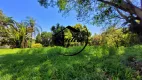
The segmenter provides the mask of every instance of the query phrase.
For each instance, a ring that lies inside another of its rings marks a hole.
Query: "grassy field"
[[[121,47],[117,48],[101,46],[87,46],[83,52],[78,55],[74,56],[64,56],[59,54],[66,53],[71,53],[77,51],[77,47],[67,49],[60,47],[37,48],[27,49],[0,49],[0,80],[141,80],[141,71],[131,65],[133,59],[138,62],[142,61],[142,46],[136,45],[137,46],[129,47]]]

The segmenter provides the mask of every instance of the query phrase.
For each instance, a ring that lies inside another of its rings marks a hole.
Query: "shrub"
[[[31,47],[34,48],[38,48],[42,47],[42,44],[38,43],[35,43],[34,45],[33,43]]]

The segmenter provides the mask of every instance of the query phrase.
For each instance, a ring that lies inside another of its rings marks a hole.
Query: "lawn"
[[[21,49],[0,49],[0,80],[141,80],[141,71],[137,69],[139,68],[133,67],[134,66],[129,64],[135,61],[133,61],[134,58],[136,62],[141,62],[142,60],[142,46],[140,45],[135,45],[137,46],[127,47],[119,47],[119,48],[100,46],[87,46],[83,52],[78,55],[74,56],[64,56],[59,54],[68,53],[72,53],[78,50],[78,48],[77,47],[69,48],[70,49],[59,47],[53,47],[41,48]],[[138,66],[136,67],[140,67],[142,66]]]

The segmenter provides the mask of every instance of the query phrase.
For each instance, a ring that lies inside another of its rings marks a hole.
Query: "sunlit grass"
[[[11,54],[15,53],[21,50],[22,49],[17,49],[19,48],[15,49],[0,49],[0,55]]]
[[[109,79],[116,80],[132,80],[132,79],[136,80],[140,80],[138,75],[136,75],[136,71],[125,65],[123,62],[125,62],[130,55],[136,56],[137,60],[142,60],[142,46],[136,45],[137,46],[129,47],[121,47],[117,48],[102,46],[87,46],[83,52],[77,55],[72,57],[60,55],[60,54],[69,53],[73,53],[76,51],[78,51],[79,47],[70,48],[56,47],[37,48],[25,49],[0,49],[0,80],[105,80]]]

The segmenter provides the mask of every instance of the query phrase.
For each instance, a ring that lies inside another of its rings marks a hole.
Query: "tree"
[[[41,28],[38,26],[37,26],[34,19],[30,17],[29,18],[28,16],[26,21],[16,22],[16,21],[11,18],[13,17],[7,17],[6,14],[5,16],[1,10],[0,11],[0,29],[1,35],[0,33],[0,38],[5,38],[1,40],[3,40],[2,43],[6,43],[10,45],[16,45],[14,46],[20,48],[20,47],[24,48],[28,47],[28,42],[30,39],[30,43],[31,43],[32,43],[32,33],[35,32],[33,33],[39,32],[39,29],[37,27]],[[29,37],[30,32],[31,34]],[[32,45],[30,44],[30,46]]]
[[[50,46],[52,41],[52,33],[50,32],[42,32],[41,35],[41,44],[44,46]]]
[[[64,32],[64,43],[65,47],[69,47],[69,46],[71,43],[72,38],[72,34],[70,30],[69,29],[65,29]]]
[[[22,22],[17,23],[15,24],[16,28],[10,27],[8,33],[10,38],[14,40],[13,44],[14,42],[16,45],[16,47],[21,48],[27,48],[28,46],[28,41],[29,37],[27,36],[27,32],[26,28],[27,26]]]
[[[12,19],[12,17],[8,17],[6,15],[3,14],[3,11],[0,10],[0,37],[1,39],[0,42],[2,43],[1,45],[10,44],[11,42],[13,42],[14,39],[11,39],[11,37],[12,35],[11,35],[11,30],[15,30],[16,31],[17,29],[16,30],[17,26],[14,25],[16,22]],[[2,40],[2,41],[1,40]]]
[[[26,21],[24,21],[24,22],[27,27],[27,35],[30,35],[30,48],[31,46],[32,42],[33,32],[35,34],[40,32],[39,27],[41,30],[41,27],[36,24],[36,20],[35,19],[31,17],[27,17]]]
[[[121,23],[122,25],[122,23],[126,25],[127,24],[131,24],[129,25],[130,29],[129,30],[136,33],[140,35],[142,35],[142,17],[142,10],[139,6],[140,2],[135,0],[38,0],[41,5],[47,8],[49,6],[56,6],[58,7],[60,12],[67,13],[72,10],[75,10],[77,13],[77,19],[81,20],[85,21],[84,20],[89,22],[93,24],[98,24],[107,25]],[[136,20],[139,20],[140,22],[141,23],[136,23]],[[122,20],[124,21],[119,21]],[[104,23],[106,24],[103,24]]]
[[[41,35],[39,32],[36,37],[35,43],[36,42],[37,43],[41,43],[42,42]]]
[[[60,11],[68,12],[69,11],[73,9],[78,13],[77,17],[79,17],[79,18],[84,16],[85,17],[94,17],[95,20],[97,20],[95,19],[99,17],[95,17],[96,16],[100,15],[98,16],[101,18],[97,19],[98,21],[100,19],[101,21],[106,18],[110,19],[115,18],[117,17],[118,19],[121,15],[121,18],[126,19],[124,18],[130,16],[131,14],[135,15],[140,18],[142,18],[142,11],[139,6],[138,8],[138,2],[140,5],[140,2],[132,0],[56,0],[58,1],[52,0],[38,0],[38,1],[42,6],[46,7],[51,6],[55,6],[57,5]],[[127,16],[126,15],[122,15],[120,11],[119,13],[120,10],[124,12],[123,13],[127,12],[128,13]],[[92,12],[95,10],[97,12]],[[114,14],[115,12],[116,14],[116,15]],[[119,14],[119,15],[117,14],[118,12]]]
[[[59,46],[64,46],[64,31],[65,27],[60,25],[59,22],[56,26],[52,26],[51,28],[52,34],[52,40],[54,45]]]
[[[101,35],[102,35],[102,40],[103,44],[107,44],[109,46],[116,46],[117,47],[121,45],[122,36],[123,34],[122,29],[117,29],[116,26],[112,26],[108,27]]]
[[[91,34],[85,25],[83,26],[80,24],[75,24],[77,25],[70,27],[72,26],[67,26],[65,29],[65,27],[60,25],[60,24],[55,25],[57,26],[53,26],[51,27],[52,35],[52,40],[54,44],[54,45],[68,47],[71,45],[74,46],[72,45],[77,45],[77,43],[81,43],[82,45],[87,41],[88,37],[92,36],[91,35]]]
[[[117,47],[122,46],[130,46],[135,44],[139,44],[140,42],[140,41],[137,34],[135,34],[129,31],[130,32],[125,32],[124,34],[123,29],[124,28],[116,28],[116,26],[111,26],[107,28],[101,35],[102,39],[101,40],[102,43],[108,45],[109,46],[113,46]]]
[[[102,45],[102,36],[99,34],[95,34],[92,38],[92,45]]]
[[[72,27],[75,28],[75,29],[81,31],[78,33],[72,33],[74,38],[78,41],[76,42],[81,42],[81,44],[85,44],[84,43],[88,37],[89,38],[91,36],[91,32],[89,32],[89,31],[85,25],[83,27],[81,24],[77,24],[74,26]]]

